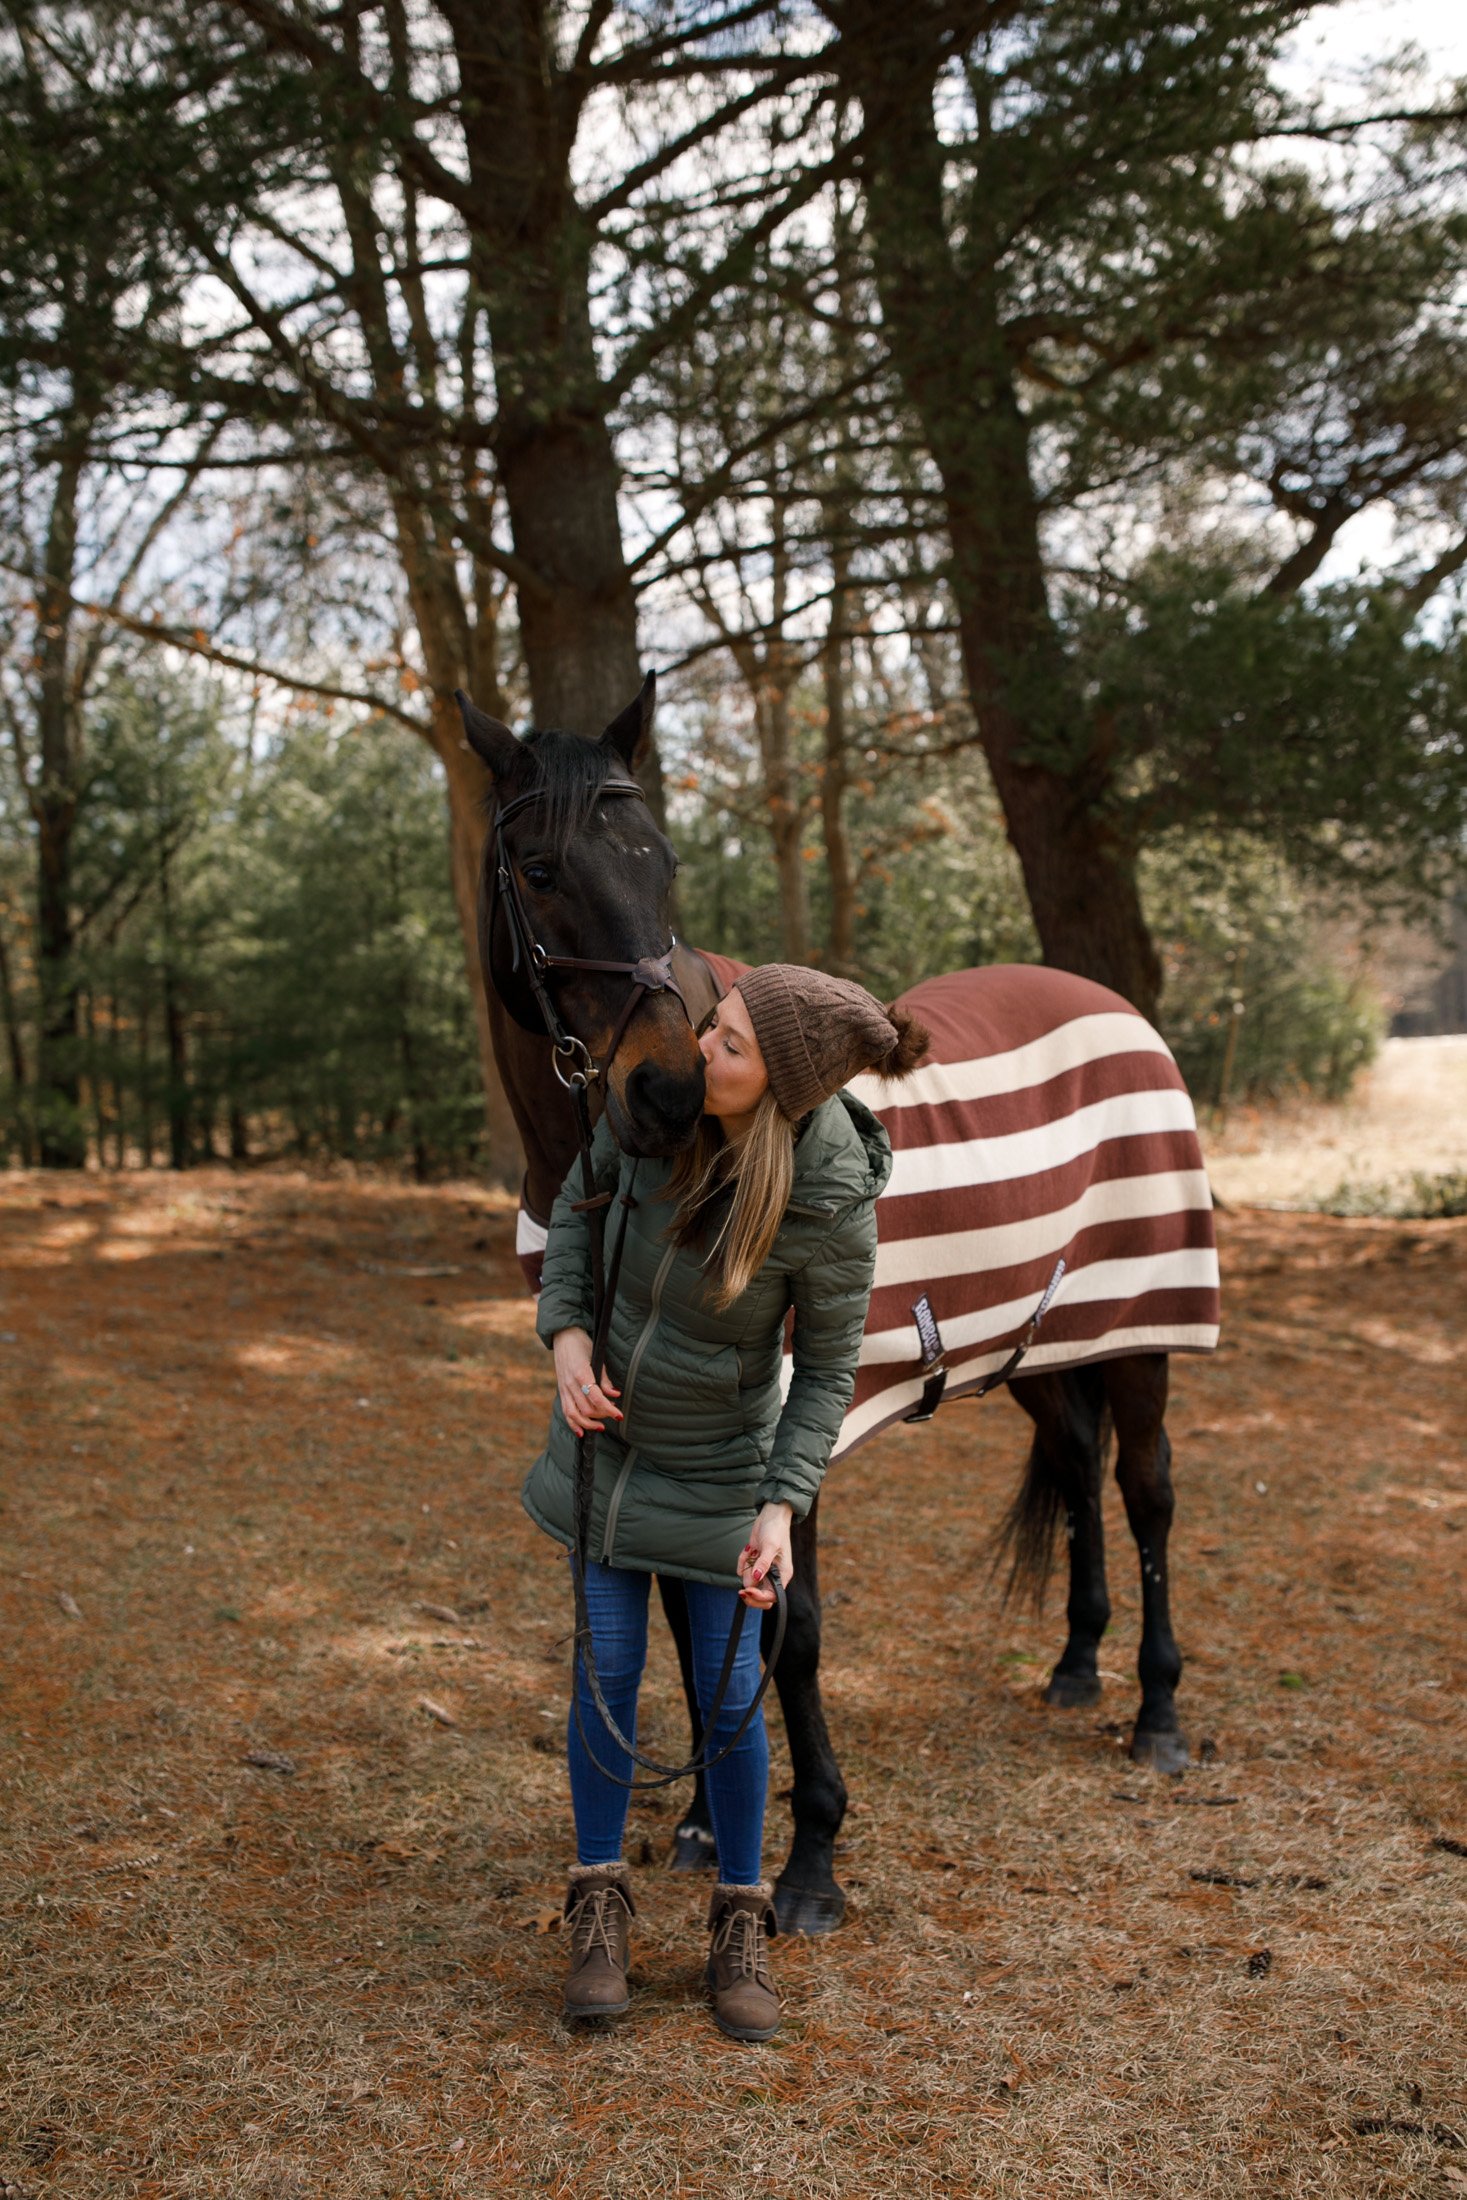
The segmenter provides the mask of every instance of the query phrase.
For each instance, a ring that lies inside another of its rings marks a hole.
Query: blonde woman
[[[571,1545],[575,1437],[598,1431],[586,1586],[596,1667],[609,1711],[633,1741],[652,1573],[677,1576],[686,1584],[697,1695],[707,1716],[738,1599],[761,1609],[773,1603],[770,1568],[793,1580],[791,1529],[813,1502],[852,1393],[876,1256],[875,1201],[891,1170],[891,1148],[879,1120],[840,1087],[862,1070],[902,1077],[923,1057],[928,1036],[901,1011],[886,1011],[864,988],[797,966],[772,964],[747,973],[719,1005],[700,1039],[706,1074],[705,1112],[692,1148],[671,1162],[640,1162],[602,1385],[592,1372],[590,1255],[579,1168],[567,1179],[550,1218],[537,1329],[554,1354],[558,1390],[548,1443],[525,1483],[526,1510],[553,1538]],[[627,1805],[632,1762],[608,1735],[578,1664],[579,1718],[569,1720],[568,1755],[578,1857],[565,1902],[571,1949],[564,2008],[571,2018],[614,2017],[626,2008],[631,1889],[621,1853]],[[767,1945],[774,1912],[760,1870],[769,1755],[761,1710],[734,1749],[706,1773],[720,1872],[711,1903],[708,1978],[717,2024],[736,2039],[767,2040],[780,2022]],[[711,1758],[738,1728],[759,1681],[758,1627],[745,1625],[732,1683],[706,1747]],[[601,1189],[617,1184],[628,1169],[603,1123],[594,1148]],[[780,1370],[786,1312],[793,1307],[793,1380],[781,1405]]]

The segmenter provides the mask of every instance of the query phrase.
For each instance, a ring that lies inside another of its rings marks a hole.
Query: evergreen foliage
[[[298,713],[256,753],[224,724],[216,696],[147,660],[116,668],[97,698],[89,731],[93,771],[77,832],[79,1076],[91,1153],[106,1163],[332,1156],[399,1162],[421,1175],[473,1165],[484,1132],[475,1036],[443,846],[441,785],[428,752],[377,731],[340,732],[321,718]],[[22,917],[26,845],[12,796],[0,824],[4,925],[22,1053],[30,1056],[35,1010],[33,933]],[[36,1093],[10,1076],[0,1086],[0,1141],[17,1160],[36,1149]]]
[[[1230,1100],[1278,1098],[1301,1091],[1339,1100],[1377,1051],[1384,1030],[1380,1003],[1367,978],[1345,975],[1328,960],[1300,883],[1269,843],[1242,834],[1222,835],[1195,830],[1171,835],[1149,853],[1141,873],[1148,919],[1161,948],[1166,976],[1161,1025],[1200,1108],[1223,1108]]]

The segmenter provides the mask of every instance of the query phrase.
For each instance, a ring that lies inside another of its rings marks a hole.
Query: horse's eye
[[[527,884],[536,891],[548,891],[554,884],[552,875],[545,866],[533,863],[526,866],[523,874]]]

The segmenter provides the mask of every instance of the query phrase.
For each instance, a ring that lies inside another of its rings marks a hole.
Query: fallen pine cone
[[[254,1768],[273,1771],[286,1776],[294,1776],[298,1770],[294,1760],[285,1754],[260,1750],[247,1752],[242,1759],[243,1763]]]

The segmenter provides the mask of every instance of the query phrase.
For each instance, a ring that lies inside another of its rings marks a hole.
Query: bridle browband
[[[599,1082],[605,1092],[614,1058],[636,1009],[649,993],[671,991],[694,1021],[672,967],[676,936],[662,955],[631,962],[551,955],[542,947],[531,925],[505,842],[504,827],[514,816],[545,798],[546,790],[537,786],[497,808],[493,831],[492,888],[502,900],[512,943],[512,972],[522,969],[552,1045],[555,1074],[575,1104],[583,1196],[572,1209],[586,1215],[591,1252],[593,1308],[592,1373],[601,1381],[637,1170],[619,1200],[624,1211],[608,1277],[605,1260],[606,1214],[616,1194],[596,1191],[588,1088]],[[772,1679],[786,1633],[788,1599],[776,1565],[768,1574],[775,1596],[773,1638],[760,1680],[732,1736],[714,1753],[708,1745],[730,1687],[746,1608],[737,1602],[718,1682],[703,1721],[704,1742],[681,1767],[662,1764],[622,1733],[604,1697],[595,1662],[584,1574],[589,1544],[595,1434],[576,1437],[571,1557],[576,1619],[575,1644],[598,1715],[614,1743],[653,1777],[626,1779],[600,1763],[585,1732],[576,1680],[572,1680],[572,1704],[580,1737],[598,1770],[620,1787],[662,1787],[703,1772],[731,1753],[751,1725]],[[565,970],[625,976],[633,982],[599,1064],[584,1043],[566,1029],[545,980],[548,973]],[[634,780],[609,778],[596,787],[595,794],[646,797]]]
[[[505,841],[505,826],[514,817],[545,798],[546,790],[537,786],[499,806],[495,816],[492,880],[505,909],[512,951],[511,972],[522,970],[554,1050],[553,1067],[561,1085],[583,1097],[588,1087],[599,1082],[604,1089],[617,1051],[640,1001],[653,992],[671,991],[693,1019],[671,965],[677,937],[663,954],[626,962],[549,954],[540,943],[531,924]],[[566,1029],[545,980],[547,972],[572,971],[625,976],[633,982],[601,1062],[597,1064],[585,1043]],[[598,785],[594,795],[630,796],[645,801],[643,789],[632,779],[609,778]]]

